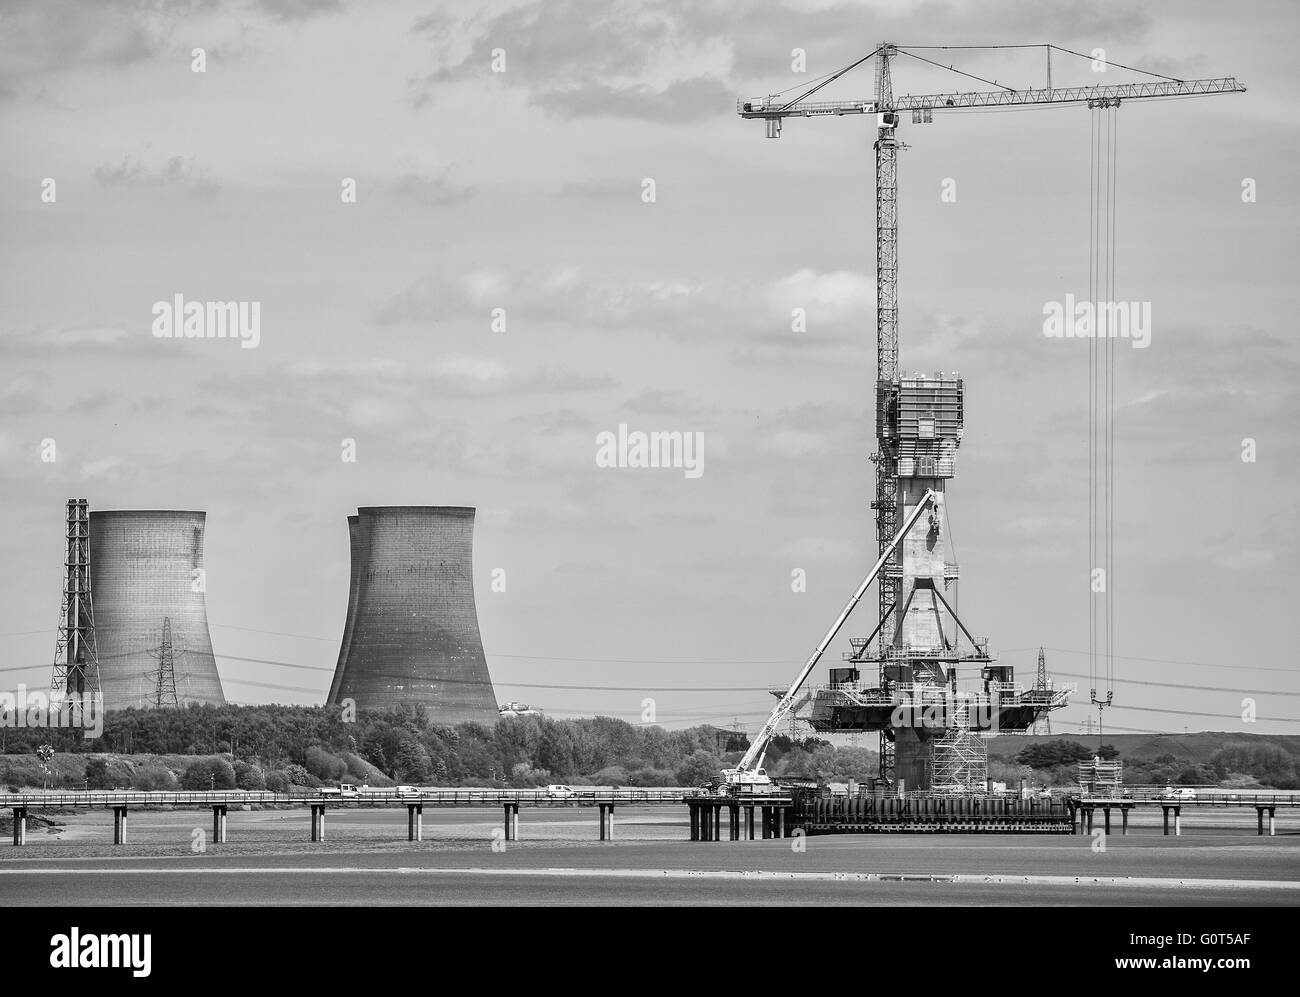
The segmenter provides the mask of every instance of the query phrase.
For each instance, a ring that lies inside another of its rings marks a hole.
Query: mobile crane
[[[851,597],[838,617],[814,650],[736,767],[723,770],[718,795],[762,794],[771,791],[772,781],[762,766],[769,742],[795,705],[799,691],[827,649],[880,572],[889,556],[927,510],[943,501],[937,492],[928,489],[891,542],[886,545],[872,568]],[[931,516],[929,531],[934,532],[939,528],[940,516]]]

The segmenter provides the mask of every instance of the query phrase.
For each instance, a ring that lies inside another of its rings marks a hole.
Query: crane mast
[[[883,433],[889,424],[887,411],[898,372],[898,318],[897,295],[898,271],[897,233],[897,159],[899,144],[896,135],[898,120],[894,109],[890,63],[894,46],[884,42],[878,49],[877,83],[876,198],[877,341],[876,416],[878,449],[874,457],[876,468],[875,498],[871,504],[875,512],[876,540],[885,562],[878,586],[880,633],[890,634],[893,611],[901,588],[901,578],[896,570],[897,558],[889,544],[897,529],[897,461]]]

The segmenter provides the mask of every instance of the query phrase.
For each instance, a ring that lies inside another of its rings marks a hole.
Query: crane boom
[[[937,501],[937,494],[932,490],[927,490],[892,541],[881,555],[816,648],[777,705],[741,760],[734,769],[724,770],[723,775],[728,785],[748,782],[758,767],[770,740],[793,706],[798,692],[819,661],[824,652],[863,597],[885,563],[889,554],[902,540],[929,506]]]
[[[773,98],[758,98],[737,102],[737,112],[743,118],[775,118],[877,113],[886,110],[937,110],[1039,104],[1084,104],[1093,102],[1245,92],[1247,88],[1232,77],[1182,81],[1017,90],[957,92],[943,94],[909,95],[893,98],[888,104],[872,100],[838,101],[799,101],[784,103]]]

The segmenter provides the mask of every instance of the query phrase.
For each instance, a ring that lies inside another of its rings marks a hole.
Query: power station
[[[167,659],[169,704],[222,704],[226,702],[211,645],[205,601],[204,536],[206,513],[199,511],[102,511],[88,514],[89,600],[93,606],[93,632],[98,655],[98,686],[105,710],[159,706],[160,653]]]
[[[423,706],[432,722],[446,724],[473,722],[492,724],[500,717],[480,635],[473,587],[472,546],[475,509],[466,507],[402,506],[362,508],[348,519],[351,561],[348,607],[338,661],[326,704],[338,705],[349,699],[359,708],[386,709],[406,704]]]

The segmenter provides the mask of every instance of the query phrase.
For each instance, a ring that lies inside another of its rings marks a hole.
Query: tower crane
[[[876,389],[876,423],[878,450],[871,458],[875,465],[874,509],[876,538],[882,561],[878,582],[880,654],[874,659],[864,657],[870,650],[865,643],[857,660],[877,660],[884,667],[883,645],[896,630],[894,624],[902,586],[896,541],[900,512],[897,444],[890,431],[899,391],[899,368],[897,168],[901,114],[910,110],[913,123],[931,123],[934,113],[979,108],[1022,108],[1040,105],[1077,105],[1092,108],[1117,108],[1121,102],[1245,92],[1246,88],[1232,77],[1183,80],[1113,63],[1102,64],[1151,76],[1150,82],[1058,87],[1052,83],[1052,53],[1097,61],[1092,57],[1051,44],[1031,45],[954,46],[958,48],[1042,48],[1046,55],[1046,86],[1017,89],[974,76],[917,54],[912,49],[951,48],[947,46],[906,46],[887,42],[789,100],[779,95],[737,101],[737,112],[742,118],[764,120],[767,138],[779,138],[785,119],[875,115],[877,338]],[[972,78],[998,89],[896,96],[893,89],[892,64],[900,55]],[[809,99],[826,86],[872,59],[876,60],[876,95],[874,99],[829,101]],[[893,744],[881,731],[881,776],[890,782]]]

